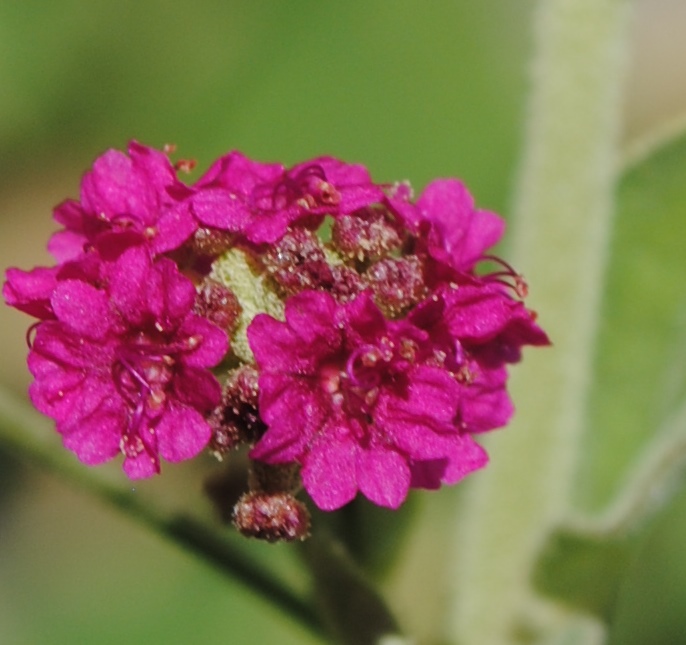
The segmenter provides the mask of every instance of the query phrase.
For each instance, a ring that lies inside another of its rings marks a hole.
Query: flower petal
[[[262,419],[269,427],[250,453],[251,458],[259,459],[268,463],[286,463],[300,458],[311,440],[321,432],[326,413],[326,407],[317,400],[316,393],[298,379],[290,379],[287,375],[264,373],[260,376],[260,397],[259,408]]]
[[[205,225],[223,230],[234,232],[243,232],[252,218],[252,213],[241,197],[231,191],[218,188],[207,188],[196,193],[191,200],[191,209],[196,218]]]
[[[184,353],[183,358],[184,364],[197,367],[214,367],[223,359],[229,348],[229,341],[226,332],[203,317],[192,314],[185,318],[178,331],[178,335],[183,338],[195,339],[196,347],[192,350]]]
[[[52,296],[51,303],[58,320],[68,326],[76,333],[92,339],[103,339],[111,327],[112,319],[109,303],[109,299],[106,292],[97,289],[89,284],[76,280],[66,280],[59,283]]]
[[[372,449],[359,451],[357,462],[357,478],[360,491],[371,501],[378,505],[394,509],[398,508],[406,498],[410,483],[410,469],[405,458],[396,452],[391,450]]]
[[[195,457],[207,446],[212,434],[211,428],[198,411],[192,408],[172,403],[167,409],[155,429],[157,436],[159,454],[169,462],[177,462]]]
[[[57,277],[58,267],[38,267],[30,271],[26,271],[16,268],[8,268],[6,274],[6,281],[3,287],[2,294],[7,304],[21,311],[40,319],[48,319],[54,317],[50,299],[57,284]]]
[[[81,461],[88,465],[98,465],[114,458],[120,451],[121,429],[125,423],[125,417],[123,407],[114,405],[106,400],[102,400],[102,406],[96,409],[92,414],[80,417],[78,423],[73,423],[68,430],[62,432],[64,446],[74,452]]]
[[[91,213],[104,214],[107,218],[118,215],[129,215],[143,222],[150,220],[150,212],[156,206],[152,188],[148,184],[145,176],[136,169],[132,160],[123,152],[110,149],[95,161],[92,169],[84,176],[81,186],[81,201],[85,210]]]
[[[466,476],[474,471],[484,467],[488,462],[488,456],[485,450],[468,435],[461,435],[453,441],[453,448],[448,456],[449,461],[441,481],[447,484],[454,484]]]
[[[356,467],[358,446],[351,438],[331,436],[336,432],[329,432],[313,445],[311,451],[307,456],[301,473],[303,484],[308,493],[316,505],[323,510],[334,510],[343,506],[352,500],[357,492],[357,471]]]
[[[147,478],[160,473],[160,467],[159,460],[150,454],[144,450],[135,457],[129,456],[126,457],[123,463],[123,470],[130,479],[135,480]]]

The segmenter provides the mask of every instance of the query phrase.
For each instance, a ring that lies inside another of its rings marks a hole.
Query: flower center
[[[121,348],[113,369],[114,381],[119,393],[129,409],[129,419],[121,441],[121,450],[127,457],[134,457],[146,450],[154,457],[148,445],[155,432],[154,427],[165,407],[167,398],[167,389],[171,384],[175,375],[176,355],[181,352],[194,350],[202,340],[198,336],[192,336],[175,343],[158,343],[148,335],[141,333]]]
[[[387,386],[392,387],[397,373],[403,371],[403,367],[415,360],[412,342],[402,339],[398,342],[384,336],[375,343],[364,344],[353,350],[346,359],[342,358],[320,367],[319,376],[321,387],[331,398],[332,403],[347,418],[357,418],[365,428],[373,422],[373,411],[382,389]]]

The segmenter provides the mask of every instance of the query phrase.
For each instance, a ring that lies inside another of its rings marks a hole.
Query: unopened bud
[[[248,492],[242,496],[234,507],[233,522],[238,531],[248,537],[252,537],[270,542],[304,540],[309,536],[310,528],[310,518],[309,513],[305,505],[290,494],[285,492],[278,493]]]

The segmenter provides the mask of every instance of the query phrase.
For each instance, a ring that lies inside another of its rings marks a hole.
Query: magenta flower
[[[170,260],[151,261],[145,248],[135,247],[123,253],[111,267],[105,289],[77,280],[65,280],[58,283],[50,297],[55,319],[38,323],[28,363],[35,380],[30,389],[31,400],[40,411],[53,418],[66,446],[86,464],[93,465],[108,461],[120,452],[124,454],[124,470],[131,479],[147,477],[160,471],[159,456],[174,463],[195,456],[208,444],[212,430],[204,418],[220,401],[220,386],[207,368],[217,365],[227,351],[226,334],[203,318],[192,313],[196,290]]]
[[[303,484],[315,503],[324,510],[336,509],[354,498],[358,490],[378,505],[396,508],[403,502],[411,485],[434,486],[437,480],[453,482],[486,463],[486,453],[453,423],[459,405],[460,386],[447,370],[418,360],[420,346],[428,334],[407,323],[387,321],[366,292],[345,306],[339,304],[327,293],[306,291],[287,300],[284,323],[265,315],[257,315],[247,332],[260,372],[260,414],[269,428],[250,453],[253,458],[272,463],[300,462]]]
[[[82,179],[80,201],[66,200],[55,209],[54,218],[65,228],[52,236],[48,248],[59,263],[77,259],[85,250],[95,247],[103,258],[114,259],[130,246],[143,244],[148,246],[153,253],[158,254],[178,248],[195,231],[196,223],[180,199],[188,194],[188,189],[178,181],[174,168],[165,154],[134,141],[129,144],[128,154],[115,150],[108,150],[95,161],[92,168]]]
[[[534,317],[521,302],[510,297],[503,286],[498,283],[475,284],[442,289],[414,309],[408,317],[413,324],[427,333],[429,338],[423,347],[434,363],[443,366],[456,376],[460,388],[460,392],[456,422],[467,432],[481,432],[504,426],[510,419],[514,410],[506,389],[507,372],[504,365],[520,361],[522,345],[549,345],[549,339],[535,322]]]
[[[417,206],[423,220],[429,222],[431,227],[428,237],[428,246],[431,256],[458,270],[470,270],[483,255],[485,250],[495,245],[503,235],[505,223],[499,216],[492,212],[474,209],[474,200],[462,182],[454,179],[432,181],[425,189],[417,201]]]
[[[283,237],[289,225],[299,220],[310,219],[317,224],[324,215],[345,214],[381,200],[383,196],[381,189],[373,183],[366,169],[359,165],[350,165],[330,157],[321,157],[299,164],[288,170],[280,164],[264,164],[252,161],[240,153],[234,151],[217,161],[194,186],[196,192],[190,200],[193,214],[203,225],[240,234],[253,243],[274,243]]]
[[[550,344],[534,313],[525,307],[526,283],[512,267],[487,251],[500,240],[505,224],[497,214],[478,209],[466,188],[458,179],[433,180],[416,201],[408,183],[375,185],[365,167],[322,156],[291,166],[258,163],[235,151],[219,158],[192,187],[181,183],[166,154],[133,141],[126,153],[108,149],[82,178],[79,200],[65,200],[53,213],[61,228],[48,242],[57,266],[7,270],[3,293],[7,304],[34,316],[28,365],[35,379],[28,392],[36,408],[54,419],[65,446],[87,465],[101,464],[123,453],[123,470],[134,480],[159,473],[161,459],[176,462],[194,457],[207,446],[220,459],[238,446],[251,446],[249,490],[234,507],[233,524],[244,534],[269,540],[302,538],[310,531],[307,510],[295,497],[303,486],[319,509],[337,510],[361,493],[375,504],[396,509],[413,488],[436,489],[456,482],[485,465],[489,459],[474,436],[506,425],[515,410],[507,391],[508,365],[520,360],[523,346]],[[482,260],[497,267],[487,274],[474,270]],[[228,335],[236,340],[231,354]]]
[[[464,272],[471,271],[477,261],[483,257],[485,250],[497,244],[504,232],[505,222],[496,214],[489,211],[475,209],[473,199],[462,182],[455,179],[432,180],[415,203],[410,201],[411,193],[405,185],[398,186],[387,201],[392,211],[396,213],[407,227],[418,233],[432,258],[457,271]]]

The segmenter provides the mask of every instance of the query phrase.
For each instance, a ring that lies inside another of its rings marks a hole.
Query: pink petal
[[[485,466],[488,461],[488,456],[484,449],[480,446],[468,435],[455,435],[451,437],[446,437],[445,443],[446,449],[444,458],[438,459],[417,461],[411,464],[411,487],[436,490],[443,484],[453,484],[476,470]]]
[[[200,179],[195,184],[196,188],[209,187],[221,187],[235,192],[247,197],[257,185],[269,185],[280,180],[284,173],[284,167],[280,164],[266,164],[254,161],[237,151],[233,151],[216,161]]]
[[[112,383],[99,375],[90,375],[74,371],[61,369],[59,365],[52,365],[50,372],[46,371],[39,375],[29,389],[30,398],[38,410],[55,419],[58,431],[71,431],[72,426],[104,409],[123,409],[123,404]]]
[[[90,415],[82,417],[70,430],[63,433],[63,442],[66,448],[74,452],[82,463],[93,466],[109,461],[120,452],[120,444],[122,433],[126,422],[123,410],[104,402],[103,406]]]
[[[134,480],[147,478],[160,473],[160,467],[159,460],[149,454],[145,451],[143,451],[135,457],[126,457],[123,463],[123,470],[130,479]]]
[[[291,222],[298,218],[301,209],[296,209],[295,216],[285,210],[278,210],[267,213],[261,213],[253,214],[249,222],[245,227],[243,231],[247,239],[256,244],[271,244],[281,239],[284,235]]]
[[[388,322],[373,300],[369,291],[365,291],[348,303],[345,309],[345,333],[347,342],[353,346],[363,345],[367,343],[376,343],[379,337],[387,333]]]
[[[155,429],[157,436],[159,454],[169,462],[179,462],[196,456],[207,446],[212,434],[211,428],[198,411],[189,407],[174,404],[168,407]]]
[[[192,282],[180,272],[176,264],[171,260],[164,258],[156,261],[152,267],[147,285],[146,294],[147,298],[146,311],[152,313],[166,328],[175,327],[189,314],[195,302],[196,292]]]
[[[206,188],[195,194],[192,198],[192,212],[198,220],[207,226],[234,232],[243,232],[247,225],[251,220],[252,214],[242,198],[230,191],[216,188]]]
[[[410,469],[405,459],[395,451],[387,450],[371,449],[373,450],[362,450],[358,453],[357,466],[357,478],[360,491],[371,501],[378,505],[394,509],[398,508],[406,498],[410,482]]]
[[[52,306],[57,318],[77,333],[89,338],[98,339],[104,338],[110,328],[112,320],[107,294],[86,283],[76,280],[66,280],[59,283],[54,292],[51,299]]]
[[[184,364],[196,367],[215,367],[225,356],[229,347],[229,341],[226,332],[204,318],[191,314],[186,317],[178,331],[178,336],[182,338],[194,339],[197,344],[194,350],[183,353]]]
[[[205,369],[189,366],[183,363],[177,367],[174,382],[174,394],[178,401],[195,409],[202,412],[209,412],[221,402],[221,387],[212,373]]]
[[[197,228],[197,224],[190,211],[190,207],[186,202],[167,209],[161,214],[155,226],[156,233],[151,242],[152,250],[157,254],[164,253],[178,248],[187,240],[191,237]]]
[[[437,490],[441,487],[442,481],[448,462],[447,458],[422,460],[412,463],[410,467],[411,471],[411,476],[410,487],[432,490]]]
[[[337,309],[337,304],[333,298],[325,292],[311,291],[304,291],[289,298],[286,303],[285,312],[286,322],[297,335],[300,343],[305,343],[312,346],[312,351],[317,353],[325,347],[336,347],[340,342],[340,332],[334,324],[334,319]]]
[[[96,160],[91,171],[84,176],[81,186],[81,201],[85,210],[91,213],[102,213],[109,217],[117,215],[130,215],[143,222],[150,220],[150,210],[155,207],[155,201],[151,196],[152,189],[146,181],[146,176],[135,169],[131,159],[122,152],[111,149]]]
[[[31,351],[29,355],[29,368],[37,378],[42,372],[42,366],[45,362],[57,366],[61,369],[73,369],[80,370],[84,373],[109,373],[109,369],[114,357],[114,349],[111,343],[96,342],[84,338],[80,335],[73,332],[59,321],[46,321],[37,326]]]
[[[505,373],[502,379],[489,379],[489,375],[493,370],[484,375],[468,386],[462,388],[462,396],[460,402],[460,419],[471,432],[481,432],[504,426],[508,423],[514,412],[514,407],[505,387],[506,372],[504,368],[500,368],[497,373]]]
[[[164,194],[165,188],[171,185],[177,181],[175,171],[166,154],[160,151],[141,144],[134,140],[129,143],[128,150],[132,163],[133,168],[141,175],[145,178],[147,184],[153,187],[160,194]]]
[[[53,211],[53,218],[68,229],[83,233],[84,221],[84,213],[80,203],[72,199],[67,199],[59,204]]]
[[[452,450],[448,456],[449,461],[441,481],[447,484],[454,484],[466,476],[474,471],[484,467],[488,462],[488,456],[485,450],[468,435],[462,435],[454,441]]]
[[[146,317],[148,306],[147,300],[152,262],[147,251],[141,247],[135,247],[127,250],[121,255],[112,268],[110,278],[110,296],[112,303],[118,312],[131,324],[142,324]]]
[[[266,314],[259,314],[254,317],[247,330],[247,335],[251,349],[260,368],[275,371],[293,370],[294,372],[301,371],[311,365],[311,358],[296,356],[299,349],[296,333],[287,325]]]
[[[40,319],[54,318],[50,299],[57,284],[57,267],[46,268],[38,267],[28,272],[17,268],[8,268],[6,274],[7,280],[3,286],[2,294],[7,304]]]
[[[263,373],[260,377],[260,397],[259,408],[261,417],[268,426],[268,430],[258,442],[250,453],[251,457],[270,463],[284,463],[296,460],[302,455],[310,441],[322,431],[322,427],[327,411],[308,386],[297,379],[289,379],[286,375]]]
[[[84,252],[84,247],[87,242],[86,236],[82,233],[70,230],[62,230],[53,234],[50,239],[47,246],[48,250],[57,261],[61,263],[78,258]]]
[[[316,505],[323,510],[334,510],[343,506],[352,500],[357,492],[357,476],[356,467],[358,446],[352,439],[346,437],[340,438],[328,434],[313,445],[311,451],[307,456],[301,474],[304,487]]]
[[[460,387],[446,371],[436,367],[416,366],[408,375],[408,384],[401,397],[390,388],[379,397],[374,415],[375,424],[382,428],[394,445],[414,460],[423,460],[441,458],[447,453],[444,435],[455,432],[453,425],[460,398]]]
[[[258,314],[248,327],[247,334],[250,346],[261,370],[290,373],[312,373],[322,353],[326,356],[335,352],[341,341],[341,331],[332,324],[331,311],[333,300],[326,294],[318,292],[303,292],[288,299],[286,306],[286,314],[287,322],[278,321],[266,314]],[[308,315],[312,316],[308,325]],[[311,342],[304,341],[307,337]]]

